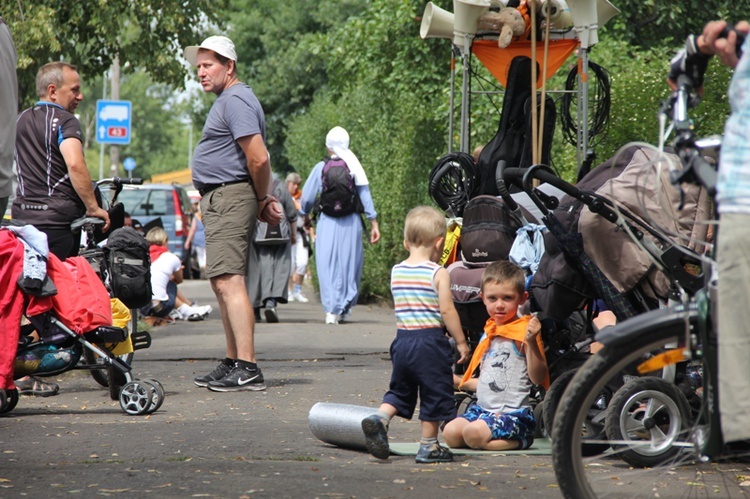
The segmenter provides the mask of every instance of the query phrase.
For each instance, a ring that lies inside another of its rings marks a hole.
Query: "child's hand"
[[[537,337],[541,330],[541,323],[536,316],[532,316],[530,321],[527,327],[527,333],[526,331],[525,341],[529,342],[530,341],[536,341],[536,337]]]
[[[470,358],[470,350],[468,345],[465,341],[461,343],[456,345],[457,350],[460,355],[459,359],[457,361],[458,364],[462,364],[468,362]]]

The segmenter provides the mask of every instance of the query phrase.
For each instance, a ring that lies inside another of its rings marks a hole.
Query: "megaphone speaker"
[[[488,11],[490,6],[489,0],[453,0],[454,10],[454,32],[464,34],[469,34],[473,35],[477,32],[478,24],[478,19],[483,13]]]
[[[423,13],[419,36],[423,39],[430,38],[453,38],[453,33],[454,15],[451,13],[433,4],[433,2],[428,2]]]

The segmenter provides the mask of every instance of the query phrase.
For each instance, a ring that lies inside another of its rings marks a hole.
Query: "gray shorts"
[[[245,275],[250,237],[254,230],[257,217],[258,205],[257,198],[253,186],[248,183],[238,183],[224,186],[214,189],[201,198],[202,221],[205,227],[206,245],[206,277],[211,278],[226,274],[237,275]]]

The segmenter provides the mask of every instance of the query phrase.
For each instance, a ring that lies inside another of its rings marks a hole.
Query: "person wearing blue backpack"
[[[370,222],[370,244],[376,244],[380,238],[377,216],[366,175],[357,157],[349,148],[349,133],[343,128],[337,125],[326,135],[326,146],[331,156],[315,165],[304,185],[300,212],[303,216],[309,214],[317,217],[315,261],[319,280],[321,301],[325,312],[325,324],[337,324],[341,321],[347,321],[358,298],[360,281],[364,262],[364,251],[362,241],[363,226],[362,213]]]

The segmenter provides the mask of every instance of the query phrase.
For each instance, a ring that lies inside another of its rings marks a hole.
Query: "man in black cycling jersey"
[[[83,100],[80,78],[75,66],[62,62],[52,62],[41,67],[37,73],[36,86],[39,100],[34,106],[23,111],[18,117],[15,147],[15,155],[18,177],[18,186],[11,210],[11,218],[34,226],[47,235],[49,251],[61,259],[78,255],[80,243],[80,233],[72,234],[70,226],[71,222],[84,215],[104,219],[103,232],[109,228],[109,215],[97,203],[90,175],[83,154],[82,133],[79,121],[73,114],[79,102]]]

